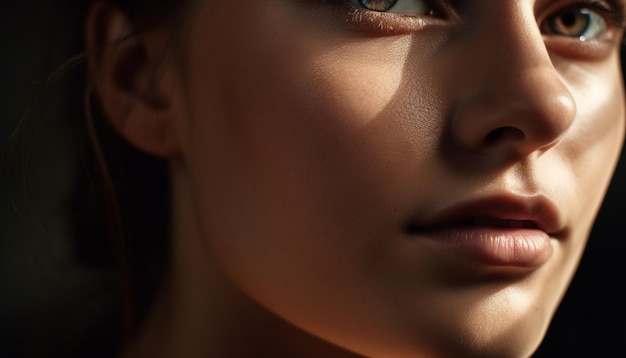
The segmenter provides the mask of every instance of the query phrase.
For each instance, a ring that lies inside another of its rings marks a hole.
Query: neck
[[[354,357],[356,356],[306,333],[263,308],[234,286],[222,272],[206,244],[207,238],[201,235],[190,189],[192,184],[184,174],[174,166],[172,178],[173,190],[172,257],[170,270],[158,295],[155,304],[134,344],[126,350],[123,357],[249,357],[253,356],[290,357]]]

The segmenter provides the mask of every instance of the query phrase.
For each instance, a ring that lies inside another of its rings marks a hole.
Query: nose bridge
[[[488,21],[482,22],[479,26],[478,32],[473,41],[481,42],[474,48],[480,48],[488,54],[483,69],[490,73],[482,73],[487,84],[491,81],[493,87],[498,88],[497,93],[505,93],[513,91],[518,95],[525,94],[520,100],[526,96],[544,98],[546,97],[538,95],[545,92],[563,95],[569,93],[554,66],[537,23],[532,12],[524,11],[524,7],[518,6],[519,10],[511,13],[510,17],[502,16],[496,17],[490,25]]]
[[[478,42],[476,47],[491,52],[492,65],[502,64],[493,68],[496,70],[502,70],[502,74],[517,75],[530,69],[537,69],[545,66],[553,67],[544,43],[543,38],[533,14],[528,12],[523,6],[508,6],[509,11],[503,11],[503,13],[509,15],[491,16],[485,21],[478,21],[471,42]]]
[[[457,141],[474,151],[505,147],[518,155],[525,155],[534,151],[551,147],[558,141],[572,124],[576,111],[574,99],[553,64],[531,8],[524,8],[519,1],[497,1],[503,9],[483,21],[478,21],[463,35],[464,55],[468,57],[469,68],[465,67],[465,88],[458,101],[452,127]]]

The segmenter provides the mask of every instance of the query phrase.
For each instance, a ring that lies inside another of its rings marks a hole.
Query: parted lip
[[[554,202],[543,195],[522,196],[505,193],[505,194],[494,195],[466,200],[450,206],[436,213],[432,217],[421,220],[415,220],[410,223],[408,228],[409,232],[415,232],[454,226],[472,226],[506,228],[519,228],[540,230],[552,236],[557,234],[562,228],[562,224],[560,214]]]

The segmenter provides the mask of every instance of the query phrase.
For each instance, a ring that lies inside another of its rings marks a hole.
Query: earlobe
[[[153,33],[132,34],[131,22],[123,11],[113,5],[98,1],[91,9],[87,19],[86,29],[89,72],[96,92],[105,115],[113,127],[128,141],[142,151],[159,156],[169,156],[175,153],[177,149],[176,133],[172,106],[173,82],[168,80],[169,70],[165,61],[163,41],[153,38],[161,34]]]

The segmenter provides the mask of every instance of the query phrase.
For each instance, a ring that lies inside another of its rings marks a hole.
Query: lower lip
[[[536,268],[546,263],[553,253],[549,235],[542,230],[523,228],[515,228],[459,226],[434,229],[420,230],[411,233],[414,237],[426,239],[444,248],[455,252],[483,264],[490,266],[502,266]]]

